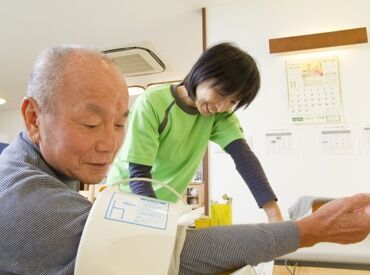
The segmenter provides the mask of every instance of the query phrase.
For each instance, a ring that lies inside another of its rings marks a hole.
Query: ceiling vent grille
[[[125,77],[135,76],[151,74],[163,72],[166,68],[164,64],[155,53],[146,48],[142,47],[125,47],[121,48],[111,49],[102,51],[109,56],[118,67]]]

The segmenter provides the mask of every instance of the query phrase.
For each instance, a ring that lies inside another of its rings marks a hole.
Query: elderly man
[[[1,156],[0,167],[0,221],[0,271],[19,274],[36,274],[73,272],[74,262],[80,238],[91,204],[75,191],[80,182],[91,184],[101,181],[105,176],[107,170],[122,142],[124,134],[124,127],[128,113],[128,97],[127,88],[119,73],[107,58],[92,51],[78,48],[61,47],[47,50],[41,54],[35,64],[28,83],[27,96],[22,103],[21,109],[27,131],[19,134],[16,139]]]
[[[97,183],[105,177],[109,166],[122,143],[125,123],[128,115],[128,99],[127,86],[110,60],[101,54],[89,49],[67,46],[47,49],[39,56],[34,66],[28,85],[27,96],[24,100],[21,108],[26,128],[3,152],[0,158],[0,274],[73,274],[78,245],[91,205],[86,199],[79,195],[76,189],[80,182],[91,184]],[[256,264],[293,251],[299,247],[310,246],[322,241],[345,243],[357,242],[365,238],[370,230],[370,215],[364,210],[370,203],[370,197],[365,193],[331,202],[312,215],[300,221],[270,224],[230,226],[188,231],[181,254],[179,270],[179,274],[209,274],[232,269],[248,264]]]

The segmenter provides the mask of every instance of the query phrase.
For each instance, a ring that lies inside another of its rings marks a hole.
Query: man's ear
[[[29,97],[25,97],[22,102],[21,109],[22,114],[26,127],[28,134],[28,135],[33,142],[37,144],[39,143],[40,136],[39,127],[39,122],[40,108],[37,102],[33,99]]]

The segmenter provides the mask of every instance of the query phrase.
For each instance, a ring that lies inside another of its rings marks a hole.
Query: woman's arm
[[[227,145],[224,149],[233,159],[237,170],[247,184],[259,207],[264,209],[268,218],[269,222],[282,221],[282,217],[281,212],[276,202],[277,199],[269,183],[262,167],[259,161],[246,142],[245,139],[237,139]]]
[[[156,196],[151,183],[147,182],[137,181],[131,181],[129,184],[131,191],[135,194],[136,194],[149,197],[156,198]],[[145,178],[152,178],[150,172],[152,167],[150,166],[139,164],[133,163],[129,163],[129,168],[130,178],[138,178],[136,177]]]

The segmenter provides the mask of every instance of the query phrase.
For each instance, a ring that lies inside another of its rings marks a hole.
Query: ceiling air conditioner
[[[166,67],[160,59],[155,53],[148,49],[143,47],[126,47],[104,50],[103,52],[110,57],[117,66],[124,76],[128,77],[131,76],[135,76],[151,74],[163,72]]]

